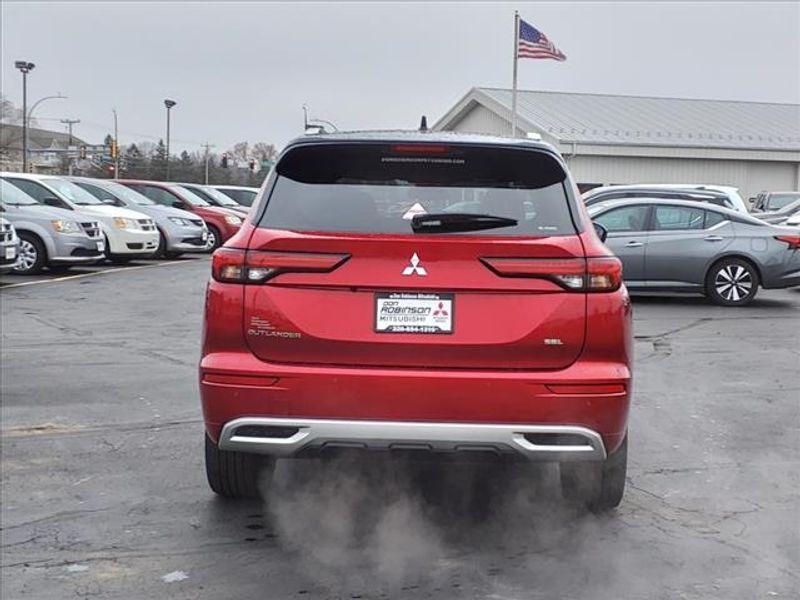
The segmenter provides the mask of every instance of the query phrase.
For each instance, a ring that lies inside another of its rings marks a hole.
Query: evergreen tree
[[[127,178],[138,179],[145,179],[149,178],[149,172],[148,165],[146,160],[135,143],[133,143],[124,149],[125,150],[121,157],[121,174]]]
[[[166,154],[166,148],[162,138],[161,140],[160,138],[150,159],[150,177],[155,180],[164,180],[166,175],[166,167],[167,163]]]
[[[202,183],[202,175],[197,167],[191,155],[185,150],[181,152],[178,162],[172,166],[173,178],[178,181],[189,183]]]

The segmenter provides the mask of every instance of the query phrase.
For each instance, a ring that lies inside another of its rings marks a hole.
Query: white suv
[[[91,216],[99,221],[107,241],[106,256],[114,263],[124,263],[136,258],[148,258],[154,255],[159,245],[159,232],[153,220],[145,214],[128,209],[104,204],[94,196],[70,181],[54,176],[16,173],[1,173],[0,177],[19,188],[43,204],[74,211]]]
[[[624,198],[637,198],[642,197],[705,201],[732,209],[745,214],[749,212],[746,204],[739,193],[738,188],[729,186],[694,184],[632,184],[630,185],[613,185],[594,188],[584,193],[582,197],[586,206],[609,200]]]

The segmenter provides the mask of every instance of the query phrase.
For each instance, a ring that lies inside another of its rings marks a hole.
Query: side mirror
[[[113,199],[109,198],[104,198],[100,201],[104,204],[115,206],[117,206],[117,202]]]
[[[602,242],[606,241],[608,234],[608,230],[604,226],[597,222],[593,222],[593,225],[598,236]]]
[[[172,207],[179,209],[181,209],[185,208],[185,203],[179,200],[176,200],[172,202]]]
[[[58,198],[52,197],[46,197],[41,200],[45,205],[58,208],[62,208],[63,206],[62,202]]]

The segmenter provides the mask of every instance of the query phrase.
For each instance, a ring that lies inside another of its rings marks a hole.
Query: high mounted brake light
[[[783,235],[775,236],[775,239],[787,243],[791,249],[795,249],[800,248],[800,235],[790,234],[788,235]]]
[[[212,277],[217,281],[228,283],[261,284],[282,273],[299,272],[309,272],[326,273],[334,270],[348,259],[349,255],[341,254],[265,251],[250,251],[225,248],[221,248],[213,253],[212,270]]]
[[[429,144],[425,144],[400,144],[392,146],[391,151],[397,153],[426,154],[446,154],[450,149],[447,145]]]
[[[595,258],[530,258],[480,258],[484,265],[501,277],[537,278],[553,281],[568,291],[609,292],[618,290],[622,283],[622,265],[618,258],[612,257],[599,257]]]

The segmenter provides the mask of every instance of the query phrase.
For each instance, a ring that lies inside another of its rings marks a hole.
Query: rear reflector
[[[274,377],[235,375],[206,373],[201,380],[205,383],[223,385],[251,387],[269,387],[275,385],[280,378]]]
[[[223,247],[214,252],[212,264],[212,275],[215,280],[228,283],[260,284],[282,273],[297,272],[313,272],[326,273],[334,270],[350,257],[346,254],[331,254],[292,252],[252,251],[233,249]]]
[[[503,277],[537,278],[551,280],[567,290],[572,291],[607,292],[618,290],[622,282],[622,265],[618,258],[612,257],[600,257],[596,258],[568,258],[564,259],[536,258],[483,258],[479,259],[491,270]]]
[[[556,394],[565,395],[621,395],[625,393],[625,386],[622,384],[546,384],[548,390]]]
[[[791,234],[787,235],[774,236],[776,240],[784,242],[788,244],[790,248],[795,249],[800,248],[800,235],[794,235]]]

